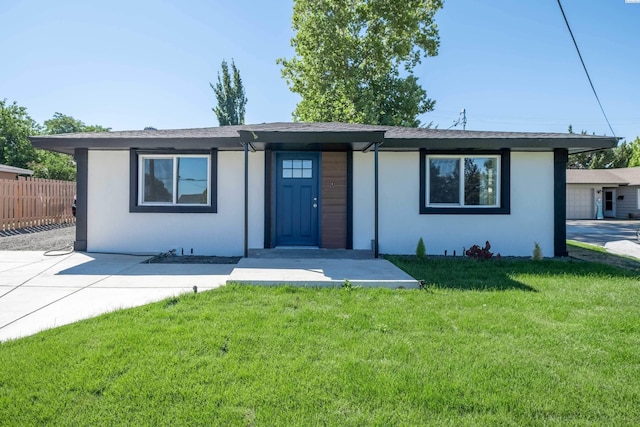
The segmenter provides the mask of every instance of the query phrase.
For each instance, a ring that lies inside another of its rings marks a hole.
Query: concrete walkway
[[[267,285],[288,284],[303,286],[341,286],[347,278],[353,285],[364,286],[418,288],[418,282],[384,259],[335,259],[299,258],[300,254],[285,259],[269,257],[241,259],[237,265],[223,264],[143,264],[148,256],[83,253],[61,254],[57,256],[45,256],[43,252],[11,251],[0,251],[0,341],[31,335],[42,330],[71,323],[118,309],[138,306],[192,291],[196,285],[199,292],[216,288],[230,282]]]
[[[605,243],[604,248],[609,252],[614,254],[628,256],[636,258],[640,260],[640,244],[633,241],[625,240],[615,241]]]
[[[383,259],[328,259],[306,258],[242,258],[229,277],[227,284],[233,282],[268,286],[286,284],[293,284],[297,286],[342,286],[347,279],[352,285],[364,287],[411,288],[418,288],[420,283],[388,261]]]

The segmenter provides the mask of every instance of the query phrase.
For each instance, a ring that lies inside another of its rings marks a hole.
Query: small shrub
[[[343,285],[342,284],[342,289],[349,291],[353,290],[354,288],[353,284],[347,279],[345,279]]]
[[[426,255],[426,248],[423,240],[421,236],[418,242],[416,249],[416,258],[420,260],[424,259]]]
[[[490,252],[491,246],[489,242],[490,241],[486,241],[485,245],[482,249],[479,245],[474,245],[468,249],[465,253],[466,256],[475,259],[490,259],[494,253]]]
[[[532,259],[535,261],[538,261],[543,259],[544,257],[542,250],[538,242],[534,242],[534,247],[532,255]]]

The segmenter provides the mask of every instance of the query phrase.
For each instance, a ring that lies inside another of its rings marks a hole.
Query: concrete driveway
[[[0,341],[29,335],[45,329],[71,323],[117,309],[138,306],[188,292],[193,292],[193,286],[198,286],[198,291],[211,289],[224,285],[235,265],[197,264],[141,264],[147,257],[124,255],[74,253],[57,256],[45,256],[43,252],[17,251],[0,251]]]
[[[617,254],[635,257],[640,259],[640,245],[637,238],[637,234],[640,227],[640,221],[634,220],[568,220],[566,225],[567,229],[567,239],[579,241],[604,247],[610,252]]]

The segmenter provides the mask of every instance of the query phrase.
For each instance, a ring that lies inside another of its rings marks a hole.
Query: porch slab
[[[292,258],[307,259],[329,259],[333,260],[350,259],[355,260],[374,259],[374,252],[370,250],[334,249],[329,249],[314,247],[301,247],[279,247],[267,249],[249,249],[249,258],[265,258],[276,259],[283,258],[288,259]]]
[[[419,282],[385,259],[335,259],[313,258],[250,258],[242,258],[228,277],[227,283],[237,283],[268,286],[285,285],[312,287],[335,287],[342,286],[347,279],[352,285],[364,287],[407,288],[419,289]]]

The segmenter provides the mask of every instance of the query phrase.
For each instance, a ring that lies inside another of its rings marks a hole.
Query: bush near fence
[[[0,231],[47,225],[69,223],[75,222],[75,218],[72,214],[72,206],[76,190],[76,182],[51,180],[27,177],[20,177],[16,180],[0,179]]]

